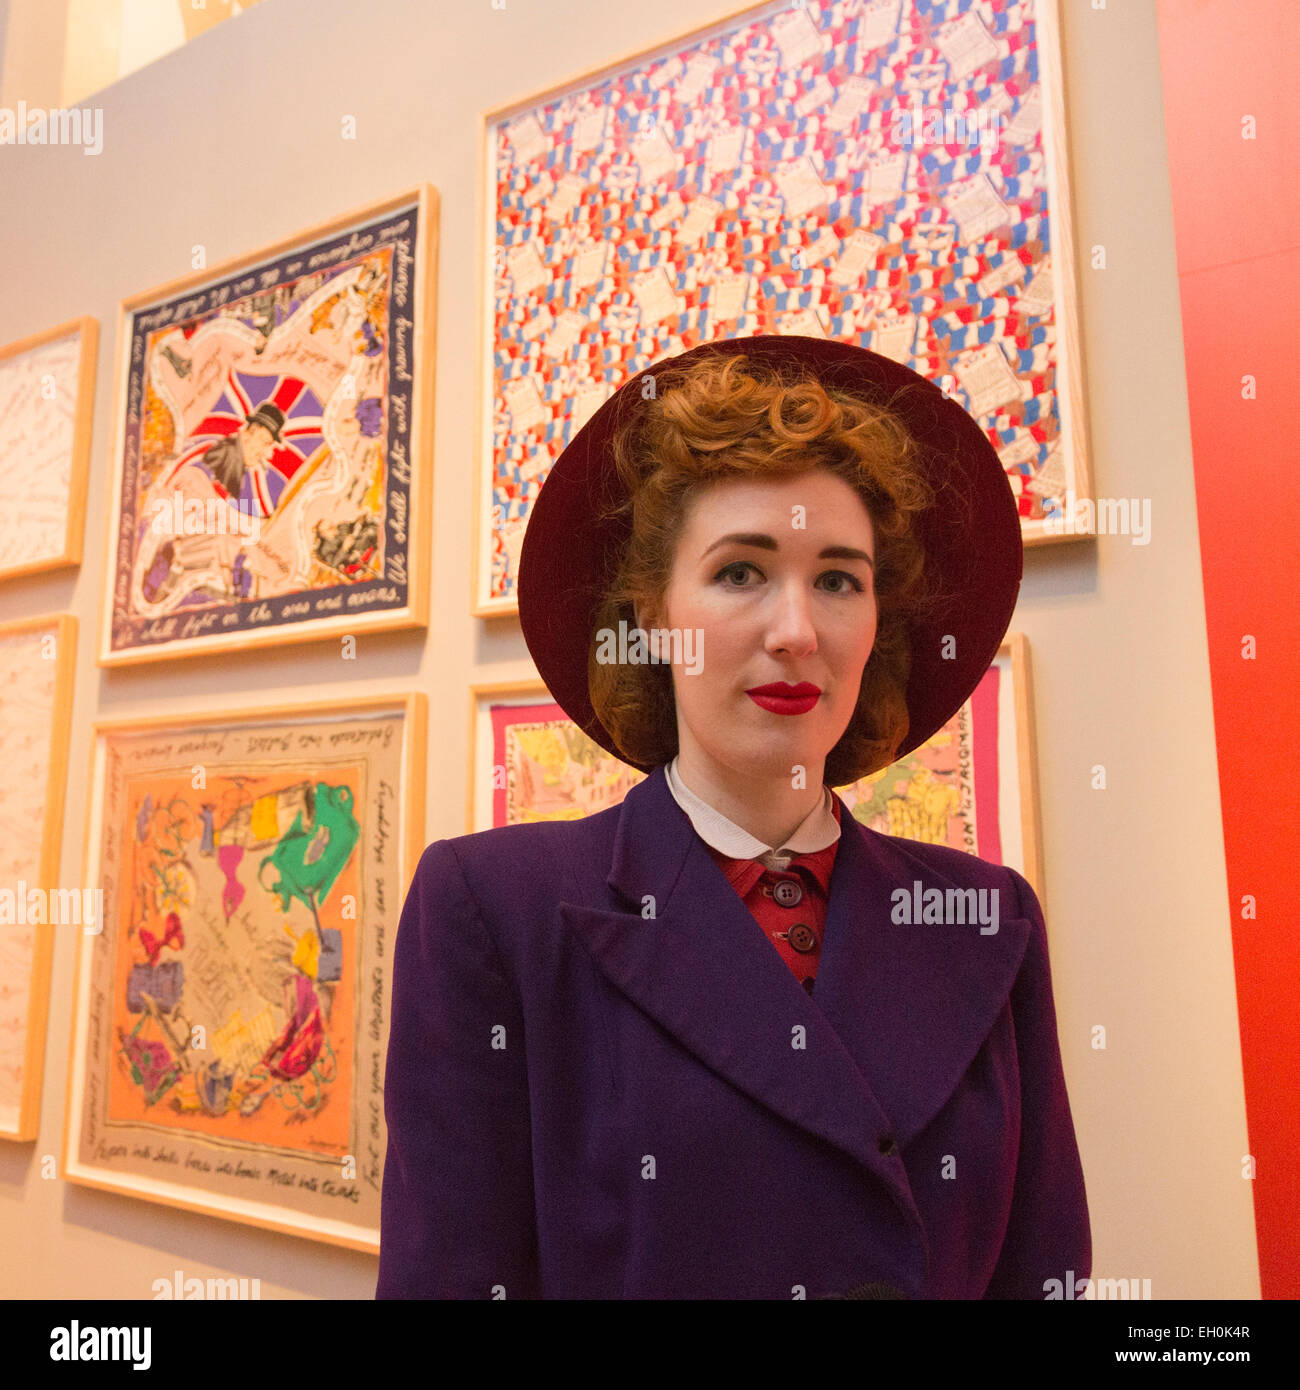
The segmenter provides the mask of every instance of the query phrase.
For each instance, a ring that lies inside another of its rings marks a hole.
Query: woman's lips
[[[780,682],[750,689],[746,693],[761,707],[776,714],[793,715],[807,712],[814,707],[821,694],[820,689],[808,682],[802,682],[796,685]]]

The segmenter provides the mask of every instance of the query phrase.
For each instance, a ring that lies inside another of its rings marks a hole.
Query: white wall
[[[81,623],[62,881],[82,880],[85,773],[94,718],[319,694],[321,687],[363,692],[416,682],[431,698],[426,841],[463,832],[467,684],[531,673],[516,620],[469,617],[474,375],[476,187],[480,113],[728,14],[730,3],[512,0],[500,11],[485,0],[271,0],[102,92],[104,150],[97,158],[71,148],[0,147],[0,344],[88,312],[102,323],[86,549],[81,570],[0,586],[0,619],[71,608]],[[1141,548],[1120,537],[1030,551],[1015,626],[1030,636],[1036,692],[1048,916],[1063,1047],[1092,1209],[1097,1276],[1151,1278],[1154,1296],[1258,1297],[1251,1190],[1238,1171],[1247,1144],[1153,3],[1064,0],[1065,60],[1080,246],[1106,245],[1106,271],[1082,270],[1083,321],[1097,493],[1152,499],[1153,541]],[[420,180],[437,185],[442,201],[436,406],[433,601],[429,632],[374,637],[345,672],[328,646],[102,672],[94,664],[105,543],[113,351],[118,301],[187,272],[195,242],[212,265]],[[41,1156],[60,1152],[75,942],[56,943],[41,1129],[35,1145],[0,1144],[0,1296],[150,1297],[152,1280],[172,1273],[260,1277],[263,1297],[371,1297],[374,1258],[40,1178]],[[1109,790],[1089,789],[1095,763],[1106,765]],[[346,114],[357,117],[357,141],[338,138]],[[1089,1043],[1095,1025],[1108,1033],[1104,1052]]]
[[[5,34],[0,41],[0,104],[14,108],[22,97],[29,106],[56,107],[60,104],[68,9],[64,3],[42,3],[38,0],[0,0],[0,20]]]

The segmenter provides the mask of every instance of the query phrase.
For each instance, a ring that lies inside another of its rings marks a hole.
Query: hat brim
[[[996,655],[1014,612],[1023,570],[1023,550],[1018,509],[1001,461],[979,424],[932,383],[905,366],[854,344],[792,335],[763,335],[712,341],[652,365],[632,377],[595,412],[560,454],[533,503],[521,551],[517,587],[520,620],[528,650],[550,694],[575,724],[609,753],[647,773],[653,768],[625,757],[594,712],[588,688],[588,656],[595,614],[628,541],[628,529],[600,515],[618,496],[619,483],[606,453],[613,430],[640,403],[643,378],[715,353],[745,353],[791,373],[811,370],[825,385],[892,408],[920,444],[920,466],[934,491],[935,503],[915,519],[916,531],[926,553],[926,571],[943,598],[926,618],[910,625],[912,664],[907,690],[909,730],[894,759],[919,747],[945,724],[969,698]]]

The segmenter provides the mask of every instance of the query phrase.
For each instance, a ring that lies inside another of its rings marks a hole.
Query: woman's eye
[[[863,593],[865,589],[861,581],[851,573],[844,571],[831,571],[821,576],[822,579],[835,578],[846,581],[849,588],[842,584],[831,587],[826,591],[834,593],[854,592]],[[725,581],[727,576],[739,574],[742,578],[750,570],[758,571],[749,561],[737,561],[723,568],[715,576],[715,581]],[[742,583],[724,583],[724,587],[751,587]]]
[[[742,572],[755,568],[748,562],[735,562],[721,569],[715,577],[716,580],[721,580],[729,574],[735,574],[737,571]],[[738,585],[730,585],[730,587],[741,587]]]
[[[831,578],[838,577],[842,579],[847,580],[853,591],[859,593],[864,592],[864,586],[855,576],[845,571],[834,571],[823,577]],[[836,588],[835,592],[844,592],[843,586]]]

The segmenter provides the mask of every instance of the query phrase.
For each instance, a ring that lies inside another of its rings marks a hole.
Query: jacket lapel
[[[1030,926],[1022,919],[1001,920],[997,934],[981,935],[978,926],[898,925],[891,921],[891,892],[918,879],[927,887],[959,886],[889,839],[866,829],[841,802],[841,839],[830,883],[825,945],[813,996],[801,987],[709,854],[667,786],[662,765],[629,792],[622,803],[608,885],[627,906],[613,910],[561,901],[557,910],[610,981],[718,1074],[777,1114],[849,1153],[888,1187],[898,1207],[920,1230],[920,1219],[896,1158],[880,1153],[880,1138],[891,1136],[900,1149],[927,1123],[951,1094],[1004,1005],[1022,957]],[[796,1025],[802,1026],[809,1056],[817,1060],[811,1084],[782,1064]]]
[[[1000,873],[972,858],[971,872],[950,878],[920,846],[868,830],[841,800],[841,840],[831,879],[822,959],[813,998],[866,1078],[892,1125],[891,1131],[901,1148],[923,1129],[949,1099],[1005,1006],[1024,954],[1031,928],[1025,918],[999,915],[996,931],[985,935],[977,923],[894,922],[893,893],[898,889],[963,889],[978,885],[995,889]]]

